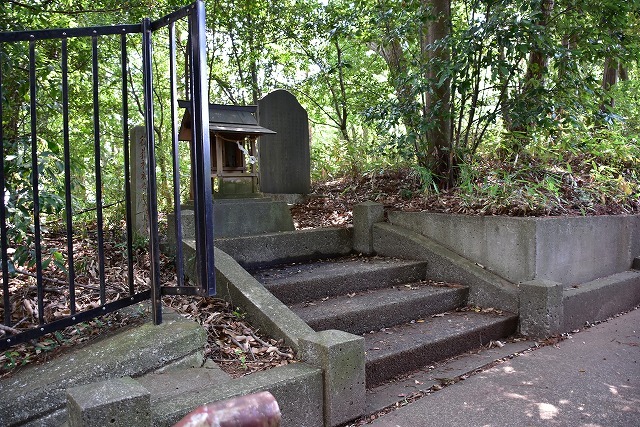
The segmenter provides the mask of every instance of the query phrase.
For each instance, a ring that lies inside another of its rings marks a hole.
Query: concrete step
[[[374,289],[421,281],[425,279],[426,263],[419,261],[409,261],[379,257],[349,257],[308,263],[299,263],[281,266],[260,270],[253,272],[254,277],[285,304],[294,304]]]
[[[462,311],[449,313],[415,322],[396,326],[365,335],[366,367],[366,380],[367,388],[372,388],[395,377],[407,374],[435,362],[487,344],[492,340],[504,338],[517,332],[517,316],[509,313],[495,314],[470,311]]]
[[[511,341],[502,341],[499,345],[491,345],[477,348],[456,356],[429,365],[417,370],[397,381],[385,383],[373,388],[368,388],[366,394],[366,404],[365,415],[372,415],[392,406],[400,407],[413,396],[428,392],[434,386],[443,385],[464,375],[469,375],[496,361],[507,358],[511,358],[515,355],[535,347],[535,341],[522,338]]]
[[[289,307],[311,326],[316,331],[335,329],[357,334],[363,333],[408,322],[413,319],[427,317],[437,313],[453,310],[465,304],[468,293],[468,288],[458,285],[438,286],[430,285],[428,281],[380,289],[370,290],[356,294],[344,295],[332,298],[326,298],[308,303],[299,303]]]

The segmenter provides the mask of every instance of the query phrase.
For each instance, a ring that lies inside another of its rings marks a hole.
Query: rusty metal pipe
[[[277,402],[272,394],[267,391],[258,393],[234,398],[217,402],[197,408],[178,422],[174,427],[280,427],[281,413]]]

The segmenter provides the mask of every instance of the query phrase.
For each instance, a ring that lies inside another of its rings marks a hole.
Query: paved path
[[[516,358],[455,384],[377,419],[372,425],[380,427],[478,426],[497,427],[507,426],[620,427],[640,427],[640,310],[635,310],[604,323],[578,333],[554,346],[548,346]]]

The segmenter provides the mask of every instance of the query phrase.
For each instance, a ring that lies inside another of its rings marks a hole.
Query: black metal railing
[[[0,158],[0,190],[3,196],[0,212],[0,245],[2,276],[3,326],[0,330],[0,350],[149,299],[152,303],[153,319],[156,324],[162,323],[161,295],[215,295],[215,271],[213,261],[213,209],[211,188],[206,69],[205,11],[203,1],[196,2],[156,21],[144,19],[141,24],[0,33],[0,124],[0,140],[3,149]],[[28,115],[30,123],[24,140],[30,144],[31,163],[29,204],[32,224],[29,235],[37,301],[37,326],[26,330],[19,329],[12,312],[16,288],[12,283],[15,272],[10,257],[19,243],[11,240],[7,199],[11,196],[7,186],[10,177],[5,174],[8,158],[5,154],[6,137],[3,116],[12,98],[4,93],[7,74],[13,72],[2,64],[2,59],[9,60],[7,45],[28,44]],[[64,171],[64,208],[62,212],[66,237],[65,256],[66,278],[63,291],[67,296],[68,315],[51,321],[45,318],[45,285],[43,251],[42,197],[41,158],[45,155],[39,141],[40,124],[38,118],[39,107],[38,47],[46,41],[48,50],[53,43],[58,44],[57,53],[51,56],[59,59],[59,71],[61,78],[60,118]],[[76,255],[74,251],[74,217],[73,198],[74,176],[71,155],[74,142],[70,135],[69,41],[73,38],[90,40],[90,48],[91,102],[94,187],[91,192],[95,197],[95,228],[98,286],[81,285],[77,280]],[[121,132],[119,143],[124,154],[121,169],[124,185],[126,250],[127,292],[117,298],[108,298],[109,279],[105,271],[105,238],[103,181],[105,155],[104,150],[100,91],[114,82],[100,82],[100,40],[119,38],[120,82],[116,85],[121,97]],[[175,264],[176,278],[174,287],[161,285],[160,237],[159,233],[154,108],[153,46],[166,40],[170,58],[169,82],[171,113],[171,141],[174,229],[176,248]],[[197,286],[186,286],[184,282],[180,196],[180,158],[178,142],[178,77],[176,55],[176,23],[184,24],[188,25],[187,56],[184,66],[188,82],[183,89],[191,104],[192,118],[191,163],[195,196]],[[130,121],[129,100],[133,85],[130,69],[132,59],[141,63],[143,106],[147,158],[146,162],[148,223],[149,283],[145,290],[134,284],[134,231],[133,226],[130,163],[137,159],[130,159]],[[77,309],[77,293],[87,288],[99,293],[97,306],[82,311]],[[161,30],[168,31],[168,35],[153,39]],[[131,41],[137,33],[142,38],[133,46]]]

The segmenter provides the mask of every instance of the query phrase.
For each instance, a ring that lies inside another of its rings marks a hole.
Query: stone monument
[[[308,116],[306,111],[292,94],[285,90],[277,90],[262,98],[258,103],[258,122],[260,126],[273,130],[277,134],[261,136],[258,148],[259,186],[261,192],[272,194],[308,194],[310,190],[310,156]]]

